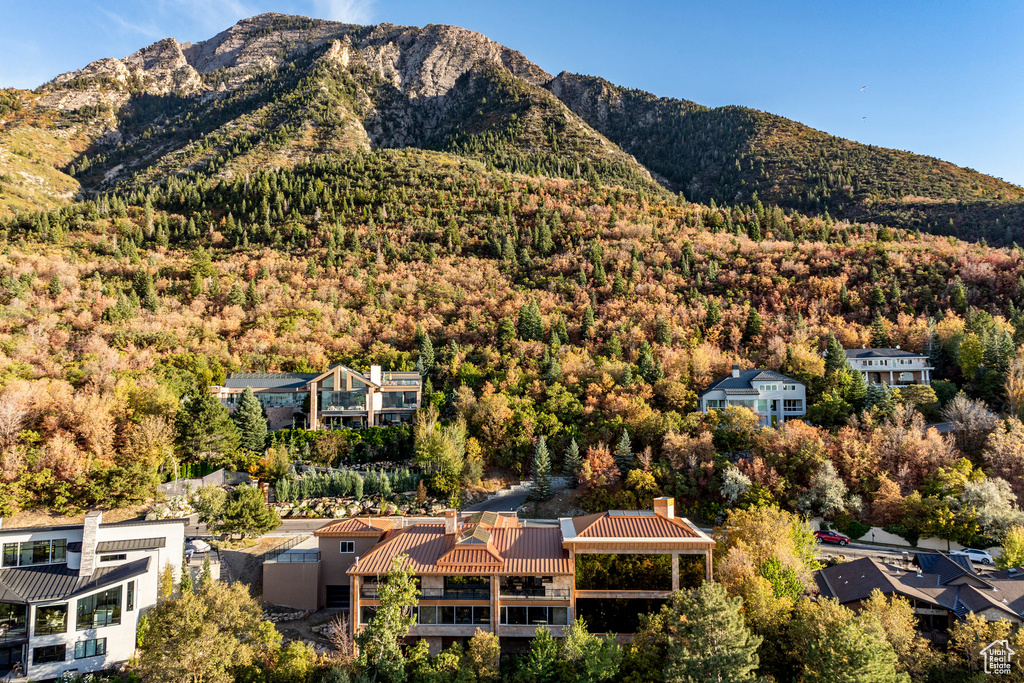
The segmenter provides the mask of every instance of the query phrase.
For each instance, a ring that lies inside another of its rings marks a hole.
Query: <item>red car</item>
[[[837,532],[825,530],[820,530],[815,532],[815,535],[819,543],[830,543],[837,544],[841,546],[845,546],[850,542],[850,538]]]

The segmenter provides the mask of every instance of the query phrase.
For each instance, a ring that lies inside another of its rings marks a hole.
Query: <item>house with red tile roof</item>
[[[479,629],[494,632],[503,640],[532,638],[540,625],[558,637],[579,614],[587,617],[592,630],[626,632],[638,613],[655,609],[682,586],[711,578],[714,541],[685,519],[675,516],[673,498],[658,498],[653,510],[632,511],[616,510],[587,516],[548,521],[519,520],[515,515],[491,512],[464,514],[449,509],[443,519],[355,518],[330,523],[315,532],[320,548],[317,586],[305,586],[306,603],[292,606],[333,607],[347,611],[353,635],[372,619],[379,603],[377,589],[396,561],[414,572],[421,593],[409,639],[426,639],[432,651],[469,638]],[[264,593],[278,591],[274,584],[300,586],[302,582],[278,576],[268,583],[265,572]],[[608,626],[598,625],[601,615],[611,615]]]

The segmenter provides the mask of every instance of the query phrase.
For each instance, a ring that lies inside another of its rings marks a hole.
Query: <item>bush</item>
[[[835,521],[835,526],[838,531],[854,540],[860,539],[870,531],[871,527],[859,521],[844,515],[839,517]]]

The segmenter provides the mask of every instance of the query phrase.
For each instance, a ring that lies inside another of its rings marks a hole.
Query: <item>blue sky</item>
[[[628,2],[549,0],[494,1],[474,0],[46,0],[17,2],[0,2],[0,86],[34,87],[62,72],[76,69],[99,57],[122,57],[167,35],[184,42],[206,39],[243,17],[269,10],[354,22],[408,24],[451,23],[475,30],[521,52],[553,75],[563,70],[601,76],[617,84],[714,106],[740,104],[776,113],[843,137],[938,157],[1024,185],[1024,3],[1014,0],[861,2],[724,0],[635,0]]]

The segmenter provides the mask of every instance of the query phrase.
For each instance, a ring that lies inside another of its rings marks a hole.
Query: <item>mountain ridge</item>
[[[0,151],[19,135],[53,138],[52,167],[0,153],[0,209],[8,211],[53,207],[68,198],[68,187],[77,184],[81,196],[194,172],[227,176],[263,165],[288,165],[317,156],[370,148],[417,147],[467,156],[511,172],[593,179],[654,192],[683,192],[690,200],[723,204],[759,201],[802,212],[1010,243],[1024,220],[1024,188],[934,158],[852,142],[769,113],[737,106],[715,108],[618,86],[600,78],[562,72],[553,77],[522,54],[473,31],[441,23],[411,28],[384,23],[367,27],[267,12],[241,21],[205,41],[184,44],[165,38],[120,59],[106,58],[58,76],[22,98],[22,112],[0,127]]]

